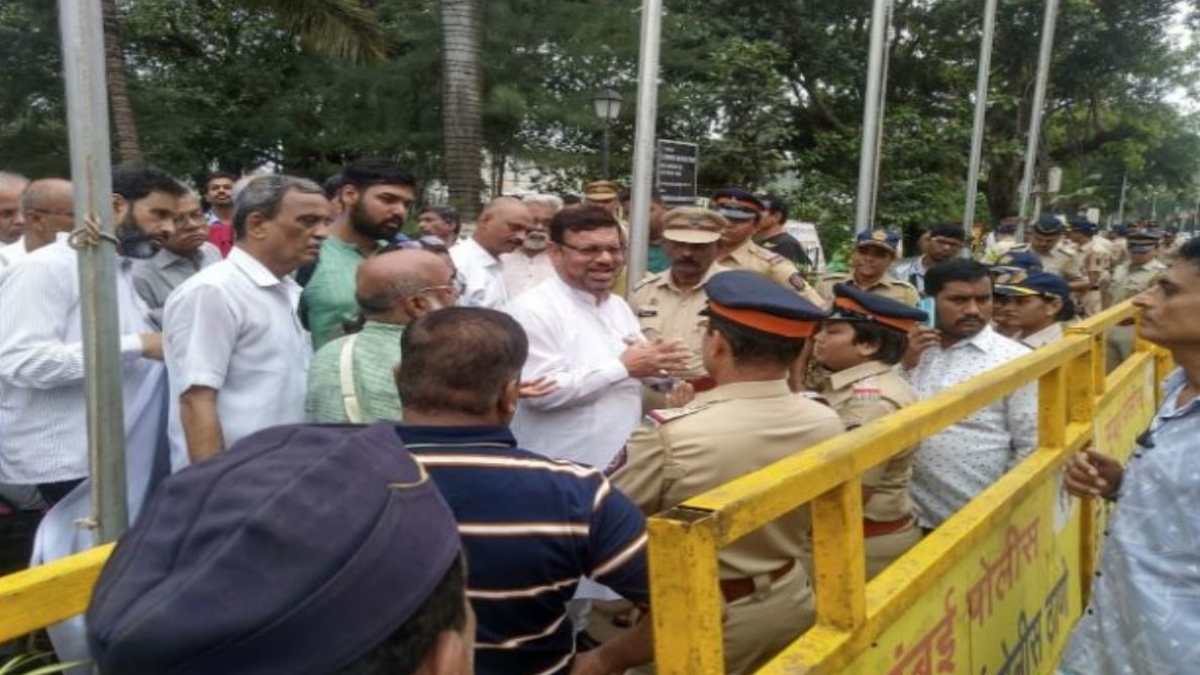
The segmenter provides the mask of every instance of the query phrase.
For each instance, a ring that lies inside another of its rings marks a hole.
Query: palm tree
[[[386,40],[374,14],[355,0],[240,0],[246,8],[272,12],[283,29],[298,37],[306,48],[328,56],[360,62],[378,62],[386,57]],[[128,94],[126,67],[122,52],[118,17],[115,0],[101,0],[105,46],[106,70],[111,112],[116,133],[118,157],[124,161],[134,161],[142,158],[138,137],[136,119]]]
[[[481,21],[483,4],[478,0],[441,0],[444,72],[443,93],[444,162],[451,204],[456,207],[466,220],[474,220],[479,210],[482,187]]]

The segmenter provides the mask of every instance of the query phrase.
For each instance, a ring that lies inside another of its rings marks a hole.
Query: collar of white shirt
[[[468,253],[470,257],[478,261],[482,266],[489,267],[500,267],[500,261],[485,249],[472,237],[459,244],[457,248],[461,248],[463,253]]]
[[[945,351],[950,351],[970,346],[982,352],[987,353],[991,352],[996,346],[997,342],[996,338],[1000,336],[994,331],[990,325],[985,325],[983,330],[969,338],[961,340],[949,346]]]
[[[591,307],[601,308],[613,300],[613,294],[610,290],[602,299],[598,299],[596,295],[588,291],[581,290],[571,286],[562,280],[561,276],[556,273],[553,278],[555,282],[560,288],[560,292],[577,301]]]
[[[231,251],[227,259],[257,285],[261,287],[269,287],[281,284],[282,280],[277,277],[258,260],[236,245]]]

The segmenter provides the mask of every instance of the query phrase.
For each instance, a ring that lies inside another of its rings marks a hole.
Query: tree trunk
[[[115,0],[101,0],[103,22],[107,84],[111,112],[116,133],[117,153],[121,161],[140,161],[142,157],[134,113],[128,95],[128,91],[125,64],[122,54],[118,20]]]
[[[481,40],[482,3],[478,0],[441,0],[444,78],[443,87],[444,162],[451,206],[457,208],[465,221],[473,221],[479,213],[482,188],[482,115]]]

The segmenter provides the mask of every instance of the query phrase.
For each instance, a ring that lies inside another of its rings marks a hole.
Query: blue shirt
[[[1182,369],[1175,370],[1164,383],[1165,399],[1151,425],[1150,433],[1142,436],[1125,470],[1117,502],[1107,532],[1097,576],[1093,581],[1091,603],[1078,623],[1058,672],[1067,675],[1115,675],[1129,673],[1154,673],[1158,675],[1181,675],[1195,673],[1200,665],[1200,541],[1200,448],[1195,440],[1200,436],[1200,397],[1177,408],[1176,399],[1186,385]]]
[[[401,439],[428,471],[455,513],[468,561],[468,597],[477,616],[476,673],[512,675],[568,672],[574,655],[574,634],[564,606],[573,596],[581,576],[590,577],[635,602],[648,602],[645,519],[627,496],[614,489],[599,470],[546,457],[517,448],[515,439],[507,427],[431,427],[397,426]]]

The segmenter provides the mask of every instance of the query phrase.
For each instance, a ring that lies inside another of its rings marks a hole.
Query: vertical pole
[[[886,20],[890,0],[873,0],[866,88],[864,99],[863,127],[857,193],[855,231],[862,232],[871,228],[872,207],[876,187],[874,181],[878,159],[880,125],[879,113],[883,75],[883,60],[886,47]]]
[[[650,202],[653,179],[661,34],[662,0],[643,0],[642,7],[635,141],[631,201],[632,216],[627,274],[627,293],[631,296],[635,285],[646,275],[648,260]]]
[[[98,524],[97,539],[102,543],[116,540],[128,525],[125,491],[124,423],[116,289],[117,259],[113,223],[108,106],[104,67],[105,60],[100,0],[59,0],[59,11],[66,87],[71,166],[77,229],[87,224],[97,227],[103,235],[95,245],[83,245],[78,254],[85,372],[86,414],[91,473],[93,515]]]
[[[994,35],[995,19],[997,0],[985,0],[985,5],[978,67],[973,126],[963,223],[964,231],[970,233],[974,224],[980,170],[983,139],[989,89],[990,65]]]
[[[1127,172],[1123,173],[1117,216],[1118,223],[1125,223],[1125,209],[1127,190],[1128,186],[1127,179]]]
[[[1032,189],[1040,138],[1046,91],[1053,48],[1054,36],[1059,0],[1046,0],[1037,74],[1028,135],[1023,176],[1022,176],[1017,240],[1022,242],[1028,215],[1028,208]]]
[[[606,119],[603,124],[602,147],[602,178],[606,180],[610,178],[610,154],[611,132],[611,123]]]
[[[881,79],[878,108],[876,116],[876,125],[875,163],[873,172],[871,200],[868,221],[871,227],[875,227],[882,161],[883,130],[885,117],[886,97],[890,58],[891,31],[893,24],[893,0],[887,0],[884,27],[884,41]]]

